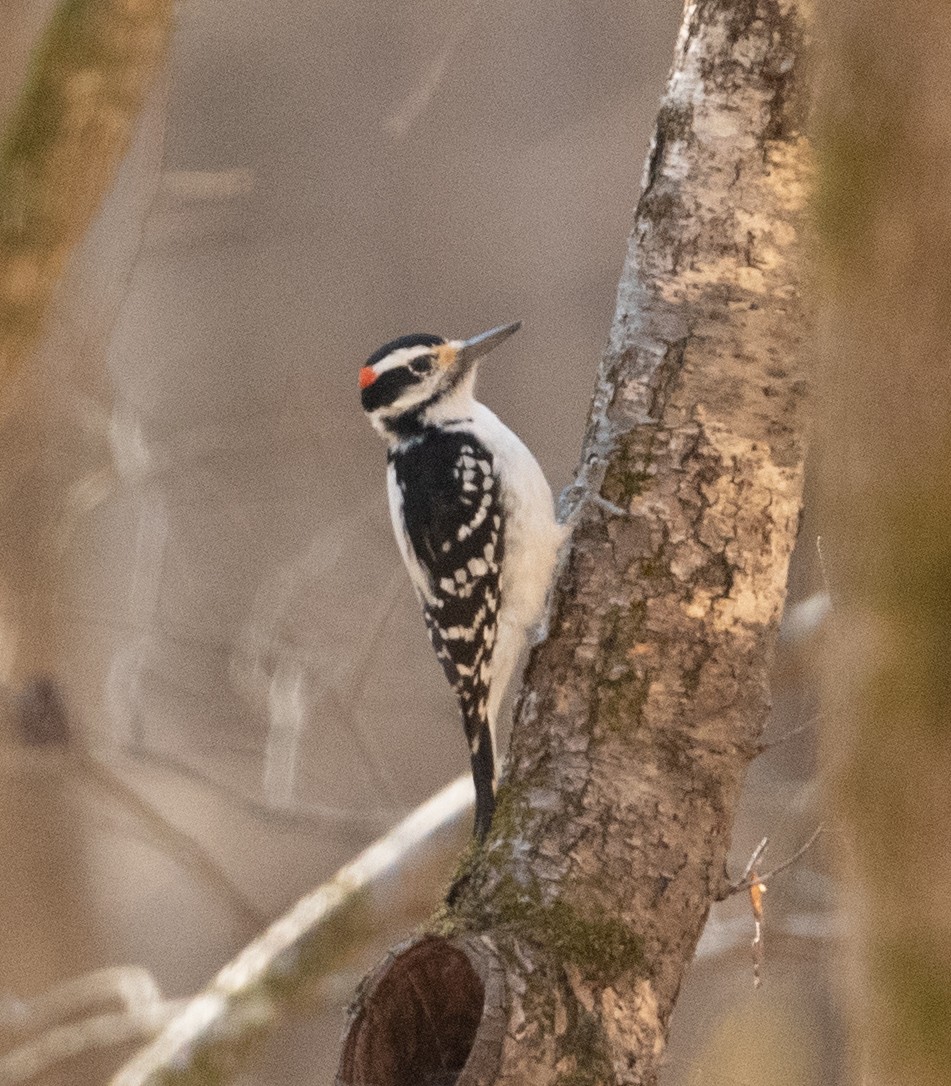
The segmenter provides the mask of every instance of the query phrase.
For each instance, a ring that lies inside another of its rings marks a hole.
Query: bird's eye
[[[433,357],[430,355],[425,355],[412,359],[408,364],[409,370],[414,374],[420,376],[426,375],[431,371],[433,363]]]

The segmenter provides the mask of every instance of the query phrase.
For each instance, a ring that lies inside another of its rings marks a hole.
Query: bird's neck
[[[428,431],[470,421],[477,405],[471,381],[466,379],[450,391],[443,394],[395,417],[381,420],[381,429],[392,449],[407,442],[424,438]]]

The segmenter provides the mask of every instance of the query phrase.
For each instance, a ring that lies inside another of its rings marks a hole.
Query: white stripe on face
[[[435,348],[424,346],[413,347],[397,349],[378,362],[372,367],[378,376],[385,372],[408,364],[412,359],[435,353]]]

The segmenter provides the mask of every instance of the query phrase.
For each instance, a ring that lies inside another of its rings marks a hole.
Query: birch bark
[[[464,860],[447,904],[424,936],[397,950],[366,980],[353,1005],[339,1078],[349,1084],[436,1082],[519,1084],[653,1083],[678,990],[712,902],[723,889],[731,825],[745,768],[754,755],[769,706],[767,674],[801,509],[804,383],[798,355],[808,320],[800,289],[800,244],[810,159],[804,139],[806,5],[788,0],[696,0],[688,3],[645,174],[608,349],[600,366],[573,502],[582,509],[568,560],[557,582],[549,638],[533,655],[516,719],[507,774],[491,838]]]

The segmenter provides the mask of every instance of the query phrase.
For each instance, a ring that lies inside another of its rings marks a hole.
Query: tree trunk
[[[865,0],[853,5],[825,4],[823,39],[829,43],[821,111],[821,178],[819,216],[822,239],[826,337],[822,351],[819,496],[833,601],[834,635],[824,662],[826,763],[835,763],[833,799],[850,832],[858,902],[852,926],[858,931],[862,982],[848,985],[857,1043],[865,1048],[864,1083],[929,1086],[948,1082],[951,1052],[951,822],[948,817],[951,710],[951,406],[951,139],[951,8],[934,0],[907,6],[891,0]]]
[[[799,247],[810,164],[803,136],[805,5],[791,2],[689,2],[646,170],[609,346],[600,369],[574,497],[582,510],[569,558],[556,586],[549,639],[533,655],[512,738],[509,768],[490,840],[468,856],[430,933],[395,951],[365,982],[354,1005],[339,1069],[348,1084],[433,1083],[654,1083],[677,993],[713,900],[724,891],[727,847],[739,789],[769,708],[767,677],[800,512],[804,384],[797,355],[807,321],[800,293]]]

